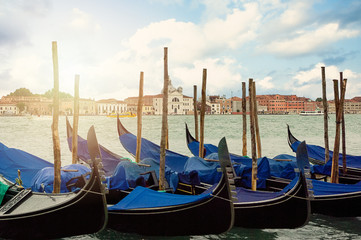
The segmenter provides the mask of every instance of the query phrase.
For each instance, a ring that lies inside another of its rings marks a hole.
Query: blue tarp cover
[[[115,170],[113,175],[109,177],[106,177],[107,183],[108,188],[111,190],[117,189],[120,190],[125,190],[129,189],[129,185],[127,180],[126,177],[126,172],[124,166],[123,166],[120,164],[118,164]]]
[[[360,182],[356,184],[342,184],[330,183],[322,181],[312,179],[313,188],[314,194],[315,196],[330,195],[346,193],[359,192],[361,192],[361,182]]]
[[[197,195],[187,195],[173,194],[155,191],[144,187],[138,186],[128,195],[115,205],[108,207],[108,210],[112,211],[133,209],[142,208],[152,208],[178,205],[190,203],[194,202],[211,197],[211,194],[209,193]]]
[[[141,142],[141,146],[140,159],[142,160],[148,158],[154,159],[159,162],[160,156],[160,146],[155,144],[150,141],[146,139],[142,138]],[[182,172],[184,165],[188,158],[188,157],[166,149],[166,157],[165,164],[173,170],[177,172]],[[120,141],[125,149],[133,155],[136,156],[136,151],[137,141],[136,136],[130,133],[119,136]]]
[[[53,192],[54,172],[54,167],[46,167],[38,171],[38,172],[34,177],[32,180],[31,189],[36,192],[42,192],[51,193]],[[80,176],[81,175],[85,174],[92,171],[89,168],[84,165],[78,164],[70,164],[72,165],[68,165],[61,168],[63,170],[77,170],[77,172],[73,172],[61,171],[61,188],[60,193],[68,192],[67,187],[66,189],[66,184],[71,178]]]
[[[278,192],[274,192],[256,191],[239,187],[236,188],[238,202],[253,202],[267,200],[276,198],[283,195],[295,186],[299,179],[299,177],[295,177],[282,191]]]
[[[296,157],[294,156],[289,155],[285,154],[280,154],[282,155],[278,155],[272,159],[268,159],[270,167],[271,175],[272,176],[282,178],[290,179],[294,179],[295,178],[295,174],[294,169],[297,168]],[[292,161],[278,161],[273,159],[288,159]]]
[[[123,167],[125,171],[125,177],[128,181],[129,186],[132,187],[136,187],[135,183],[137,179],[142,175],[139,174],[144,173],[150,171],[155,171],[158,179],[159,179],[159,162],[151,158],[145,158],[139,163],[149,165],[151,167],[141,166],[138,165],[134,162],[123,161],[118,164],[118,167]],[[165,168],[165,177],[170,186],[175,191],[178,185],[178,177],[177,173],[172,170],[167,166]],[[149,174],[145,175],[143,175],[146,181],[149,177]]]
[[[21,178],[24,188],[30,188],[32,184],[31,183],[32,179],[38,171],[46,167],[53,167],[53,164],[38,157],[21,150],[13,148],[9,148],[0,142],[0,173],[7,179],[12,182],[15,182],[15,179],[18,178],[18,174],[17,170],[20,170],[21,174]]]
[[[204,144],[204,148],[205,150],[204,154],[205,158],[209,158],[209,154],[210,155],[214,153],[218,153],[218,147],[212,144]],[[199,143],[198,141],[194,141],[189,144],[188,143],[188,147],[191,152],[194,156],[199,156]],[[236,162],[240,162],[243,160],[248,158],[249,159],[248,157],[241,156],[234,154],[230,153],[230,159]]]
[[[106,176],[112,176],[114,173],[115,169],[119,162],[124,161],[131,161],[127,158],[124,158],[111,152],[107,149],[101,145],[99,145],[100,152],[102,157],[103,169],[105,173]],[[83,139],[82,137],[78,136],[78,157],[89,164],[90,157],[87,144],[87,140]],[[72,146],[72,137],[70,137],[66,140],[68,140],[68,145],[71,152]]]
[[[199,157],[194,156],[189,158],[184,167],[184,172],[189,173],[194,170],[197,171],[201,182],[204,182],[210,184],[218,183],[222,175],[222,172],[217,172],[217,168],[221,168],[218,162],[207,161]],[[267,158],[260,158],[257,163],[258,165],[258,169],[257,178],[258,176],[257,185],[258,188],[266,188],[266,179],[270,177],[270,171],[269,164]],[[237,176],[241,177],[241,181],[243,185],[247,187],[251,187],[251,180],[252,168],[250,162],[246,162],[249,166],[242,164],[235,164],[233,165],[235,172]],[[218,159],[218,154],[213,153],[213,154],[208,155],[208,159]],[[247,161],[251,161],[249,158]]]
[[[309,158],[318,159],[316,160],[324,161],[325,157],[325,149],[322,147],[315,145],[311,145],[307,144],[307,146],[308,154]],[[333,152],[331,151],[329,152],[330,160],[324,165],[314,165],[313,168],[314,173],[322,174],[326,175],[330,175],[331,171]],[[357,168],[361,168],[361,156],[357,156],[347,155],[346,158],[346,163],[347,167]],[[291,147],[294,152],[296,152],[297,148],[300,143],[299,141],[294,142]],[[340,153],[339,156],[339,166],[343,165],[342,153]]]

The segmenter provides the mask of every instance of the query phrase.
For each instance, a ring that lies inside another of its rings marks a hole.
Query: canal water
[[[191,236],[169,238],[151,237],[145,237],[134,234],[119,233],[108,229],[96,234],[77,236],[66,239],[361,239],[361,218],[337,218],[319,215],[313,215],[308,224],[301,228],[295,229],[246,229],[235,227],[227,233],[219,235]],[[287,124],[289,125],[294,136],[300,140],[305,140],[309,144],[323,145],[323,116],[275,115],[259,115],[259,121],[262,151],[262,156],[273,157],[279,154],[289,154],[294,155],[287,143]],[[17,148],[28,152],[49,161],[53,162],[53,151],[51,127],[53,117],[47,116],[30,116],[25,117],[0,117],[0,141],[8,147]],[[206,115],[205,120],[205,142],[217,145],[222,136],[226,138],[230,152],[240,154],[242,149],[242,115]],[[124,150],[119,141],[117,131],[116,118],[101,116],[81,116],[79,120],[79,135],[86,138],[87,132],[91,125],[94,125],[97,136],[98,142],[110,150],[124,157],[133,158]],[[194,116],[168,116],[169,127],[169,149],[184,154],[191,155],[186,145],[185,130],[186,122],[194,136]],[[346,133],[346,145],[348,154],[361,155],[361,115],[345,115]],[[143,116],[142,136],[155,143],[160,144],[161,128],[161,116]],[[66,140],[66,127],[65,116],[60,116],[59,121],[59,131],[61,150],[62,167],[71,163],[71,155]],[[122,123],[130,132],[137,134],[137,118],[123,118]],[[335,133],[335,115],[329,115],[329,134],[330,148],[333,148]],[[251,155],[249,129],[248,131],[248,154]],[[147,223],[139,223],[140,228]],[[75,224],[82,219],[75,219]],[[72,124],[72,117],[68,118]],[[249,127],[249,118],[246,123]]]

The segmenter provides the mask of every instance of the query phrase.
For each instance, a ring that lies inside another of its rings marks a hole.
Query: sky
[[[59,90],[74,95],[74,80],[76,75],[80,76],[79,97],[96,100],[112,98],[119,100],[139,95],[140,72],[144,72],[144,95],[154,95],[162,92],[164,77],[164,48],[168,48],[168,72],[174,88],[182,87],[184,95],[193,96],[193,86],[197,85],[199,97],[202,84],[203,69],[207,69],[207,80],[206,91],[207,95],[217,95],[229,97],[242,95],[242,82],[247,82],[251,77],[256,83],[257,94],[294,94],[314,100],[322,96],[321,67],[326,69],[327,99],[334,99],[333,79],[340,79],[340,71],[347,80],[346,99],[361,95],[361,0],[315,0],[290,1],[280,0],[188,0],[129,0],[0,0],[0,97],[7,95],[19,88],[26,88],[35,94],[42,94],[54,87],[54,77],[52,47],[52,42],[56,41],[59,65]]]

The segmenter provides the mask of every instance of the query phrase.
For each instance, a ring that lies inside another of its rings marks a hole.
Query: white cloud
[[[272,42],[265,47],[265,50],[271,53],[281,56],[292,56],[301,55],[313,52],[321,52],[325,50],[325,47],[329,46],[332,43],[336,42],[341,39],[350,38],[360,35],[360,31],[356,30],[340,29],[338,23],[329,23],[318,28],[314,30],[306,31],[308,30],[303,30],[293,34],[288,39],[282,39],[276,40]]]
[[[231,49],[235,49],[241,46],[245,43],[255,39],[256,35],[255,31],[258,27],[261,16],[256,3],[249,3],[244,6],[245,10],[234,9],[230,14],[228,14],[225,20],[218,18],[213,19],[206,23],[203,30],[207,41],[208,45],[214,48],[222,48],[227,47]]]
[[[330,66],[326,66],[323,63],[318,63],[312,69],[305,71],[301,71],[297,73],[293,76],[293,80],[284,85],[284,89],[289,89],[289,91],[298,95],[299,96],[304,96],[309,97],[314,99],[318,97],[322,97],[322,90],[321,67],[325,66],[326,84],[327,99],[334,99],[334,94],[333,79],[339,80],[340,76],[340,72],[343,72],[343,78],[347,78],[346,94],[346,98],[350,98],[361,95],[361,83],[360,81],[361,77],[361,73],[356,73],[348,69],[343,70],[334,65]]]
[[[92,16],[77,8],[73,8],[75,9],[72,9],[72,15],[69,24],[70,27],[78,31],[80,30],[82,31],[98,32],[101,28],[100,24],[98,24],[93,20]]]
[[[203,69],[207,69],[207,94],[213,95],[216,94],[220,94],[221,89],[226,88],[241,88],[241,81],[242,79],[240,75],[237,71],[238,70],[233,59],[213,59],[209,58],[202,61],[195,61],[192,67],[178,67],[173,70],[174,78],[180,79],[183,87],[184,88],[192,89],[192,85],[197,85],[200,90],[202,86]]]
[[[268,89],[266,90],[273,89],[275,87],[273,83],[270,81],[272,81],[272,77],[268,76],[260,80],[256,80],[256,85],[260,87],[260,89]]]

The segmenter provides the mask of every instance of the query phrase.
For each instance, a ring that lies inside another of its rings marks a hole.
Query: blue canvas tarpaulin
[[[131,161],[127,158],[124,158],[118,155],[113,153],[101,145],[99,145],[99,149],[101,154],[103,166],[103,170],[104,170],[106,176],[112,176],[119,162],[124,161]],[[82,160],[89,164],[90,158],[91,160],[88,149],[87,140],[83,139],[82,137],[78,136],[78,158]],[[72,137],[70,137],[66,140],[68,140],[68,144],[70,151],[72,148]]]
[[[24,188],[30,188],[32,179],[36,174],[40,170],[46,167],[53,167],[53,164],[45,160],[33,155],[21,150],[13,148],[9,148],[0,142],[0,173],[7,179],[13,183],[18,177],[18,170],[20,170],[21,178]]]
[[[307,144],[308,155],[309,157],[320,161],[324,161],[325,159],[325,149],[322,147],[315,145],[313,145]],[[314,165],[313,168],[314,173],[329,175],[331,174],[332,161],[333,153],[332,151],[329,151],[329,156],[330,156],[329,160],[326,164],[322,165]],[[361,169],[361,156],[346,155],[346,163],[347,167],[356,168],[357,168]],[[295,152],[297,148],[301,141],[297,141],[292,144],[291,149]],[[343,160],[342,153],[340,153],[339,156],[339,166],[343,166]]]
[[[165,164],[173,170],[177,172],[182,172],[185,164],[188,159],[188,157],[184,155],[168,150],[166,150]],[[146,158],[154,159],[159,162],[160,156],[160,146],[155,144],[150,141],[146,139],[142,138],[141,143],[140,159],[142,160]],[[136,154],[137,139],[136,136],[130,133],[126,133],[119,137],[121,143],[126,150],[135,156]]]
[[[125,172],[125,177],[128,181],[129,186],[132,187],[136,187],[136,182],[139,177],[143,176],[147,181],[149,177],[149,174],[145,175],[140,175],[143,173],[151,171],[155,171],[158,180],[159,178],[159,162],[154,159],[150,158],[146,158],[141,161],[141,165],[136,164],[138,163],[125,161],[118,163],[118,167],[122,166],[124,168]],[[175,191],[178,185],[178,177],[177,172],[174,171],[167,166],[165,168],[165,177],[170,187]],[[143,166],[145,165],[149,165],[151,167]]]
[[[361,192],[361,182],[360,182],[356,184],[342,184],[330,183],[322,181],[312,179],[313,190],[315,196],[330,195],[334,195],[346,193],[350,193]]]
[[[295,177],[295,173],[294,169],[297,168],[297,161],[295,156],[287,155],[289,154],[281,154],[276,156],[272,159],[267,159],[269,160],[270,170],[271,176],[282,178],[290,179],[294,179]],[[286,161],[278,161],[273,159],[284,160],[288,160]]]
[[[37,172],[38,173],[33,177],[32,181],[31,188],[34,192],[42,192],[51,193],[53,192],[54,172],[54,167],[46,167]],[[91,172],[89,168],[84,165],[78,164],[70,164],[72,165],[68,165],[61,168],[63,170],[72,170],[70,171],[61,171],[61,186],[60,191],[61,193],[68,192],[66,185],[66,183],[74,177],[78,177],[87,173]]]
[[[283,195],[288,191],[294,187],[299,180],[299,177],[295,177],[282,191],[276,192],[256,191],[251,190],[240,187],[237,187],[236,190],[238,202],[257,202],[272,199],[274,199]]]
[[[172,206],[190,203],[198,201],[207,198],[211,198],[211,193],[207,193],[198,195],[187,195],[173,194],[162,192],[155,191],[144,187],[138,186],[132,192],[119,202],[112,206],[108,207],[108,210],[114,211],[121,210],[133,209],[142,208],[154,208],[168,206]]]
[[[220,168],[219,162],[207,161],[199,157],[194,156],[189,158],[185,165],[184,170],[185,173],[189,173],[194,170],[198,172],[199,177],[201,181],[209,184],[213,184],[219,182],[222,174],[219,172],[217,172],[217,168]],[[238,163],[233,165],[236,175],[241,178],[242,184],[247,187],[251,187],[251,182],[252,168],[251,159],[247,159],[247,165]],[[257,188],[266,188],[266,179],[270,177],[270,171],[269,164],[266,158],[261,158],[257,160],[258,169],[257,176],[258,180],[257,181]],[[218,160],[218,154],[211,154],[207,156],[213,160]]]

